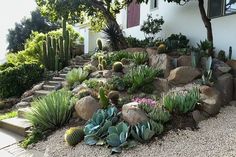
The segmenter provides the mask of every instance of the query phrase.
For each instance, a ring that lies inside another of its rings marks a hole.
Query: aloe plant
[[[152,130],[151,125],[148,121],[140,123],[139,123],[136,125],[132,127],[131,131],[131,135],[138,141],[142,143],[149,141],[155,134],[155,131]]]
[[[204,69],[204,72],[202,76],[202,84],[207,85],[211,84],[212,76],[212,72],[211,68],[212,64],[212,57],[211,56],[207,58]]]
[[[81,68],[75,69],[75,68],[73,69],[69,72],[68,73],[66,76],[66,80],[68,84],[69,87],[71,87],[76,83],[82,83],[87,78],[89,73]]]
[[[106,110],[102,109],[98,110],[93,116],[86,124],[84,129],[85,137],[85,143],[89,145],[94,145],[99,143],[101,144],[105,144],[105,141],[101,140],[108,135],[108,128],[117,122],[118,118],[118,109],[115,107],[111,107]]]
[[[148,116],[151,117],[149,118],[155,121],[156,122],[165,123],[169,121],[171,116],[169,112],[162,108],[154,108],[149,114],[148,112]]]
[[[146,52],[137,52],[133,54],[133,60],[136,65],[139,65],[147,63],[148,59],[148,56]]]

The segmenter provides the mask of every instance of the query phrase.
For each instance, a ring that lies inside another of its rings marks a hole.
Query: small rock
[[[101,71],[97,71],[90,73],[90,77],[93,78],[98,78],[103,77],[103,72]]]
[[[151,47],[150,47],[146,49],[146,52],[150,54],[158,54],[158,52],[157,48]]]
[[[94,59],[92,59],[90,63],[92,66],[97,67],[99,63],[98,60]]]
[[[20,102],[16,104],[16,108],[24,108],[30,106],[30,103],[28,102]]]
[[[203,111],[196,110],[192,112],[193,120],[194,118],[195,122],[199,123],[200,122],[207,119],[208,117],[209,119],[209,115],[208,114],[203,112]]]
[[[236,108],[236,101],[232,101],[228,104],[231,106],[235,106]]]
[[[165,92],[169,91],[170,87],[169,83],[167,79],[160,78],[156,78],[153,82],[153,84],[155,87],[155,88],[159,95],[161,95],[161,93],[165,93]]]
[[[218,77],[226,73],[228,73],[231,69],[231,67],[222,61],[218,59],[214,58],[212,62],[213,75],[216,77]]]
[[[81,85],[77,85],[72,91],[73,94],[76,94],[80,91],[84,89],[88,89],[87,88],[84,84],[79,84]]]
[[[43,88],[44,82],[42,82],[38,84],[33,87],[32,90],[33,91],[41,90]]]
[[[24,102],[31,102],[33,99],[33,95],[22,99],[21,101]]]
[[[205,112],[209,114],[210,115],[215,115],[219,112],[222,105],[221,96],[220,92],[216,89],[214,87],[204,86],[199,88],[201,93],[200,95],[202,103],[199,106],[199,108],[200,110]]]
[[[170,74],[168,78],[168,82],[169,81],[175,84],[185,84],[189,83],[201,75],[201,72],[197,69],[190,66],[181,66],[183,67],[179,67],[175,69],[171,70]]]
[[[112,76],[112,71],[110,70],[103,70],[103,77],[107,78],[111,78]]]
[[[230,60],[225,63],[230,66],[232,68],[232,72],[233,76],[236,76],[236,60]]]
[[[191,56],[190,56],[182,55],[184,56],[180,56],[177,60],[177,65],[178,67],[183,66],[192,66],[192,61]]]
[[[141,110],[138,106],[138,103],[136,102],[133,102],[126,104],[122,106],[122,115],[123,119],[131,125],[135,125],[141,122],[148,120],[148,118],[144,112],[145,111]]]
[[[75,106],[75,109],[78,116],[85,120],[87,120],[91,119],[94,113],[99,109],[100,109],[100,106],[98,100],[97,100],[90,96],[88,96],[83,98],[79,100],[78,100]]]
[[[216,89],[218,89],[221,93],[221,97],[223,105],[228,105],[229,103],[229,102],[233,100],[233,76],[231,74],[227,73],[228,74],[225,74],[217,78],[215,85]]]

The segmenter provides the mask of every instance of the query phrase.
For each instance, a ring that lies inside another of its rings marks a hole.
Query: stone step
[[[54,86],[58,85],[62,83],[62,81],[48,81],[47,84],[50,85],[54,85]]]
[[[29,107],[25,107],[27,108],[22,108],[18,109],[17,113],[18,111],[18,118],[26,118],[26,114],[30,112],[31,110],[31,108]]]
[[[15,133],[20,135],[25,136],[27,135],[27,131],[32,125],[29,121],[23,118],[22,118],[14,117],[16,118],[12,118],[1,120],[0,123],[0,127],[6,130],[11,131]]]
[[[37,90],[36,92],[35,90],[34,96],[39,97],[49,95],[47,94],[51,93],[51,91],[43,90]]]
[[[23,102],[32,102],[33,100],[33,95],[30,96],[22,99],[20,100]]]
[[[63,73],[60,73],[59,76],[60,77],[64,79],[65,80],[67,74]]]
[[[53,77],[52,80],[55,81],[64,81],[66,79],[62,77]]]
[[[45,84],[44,86],[43,84],[43,89],[49,91],[57,89],[56,88],[56,86],[54,85],[49,85]]]

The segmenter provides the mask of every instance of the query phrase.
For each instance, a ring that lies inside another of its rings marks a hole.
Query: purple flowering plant
[[[148,98],[140,98],[136,97],[138,98],[134,98],[131,100],[140,104],[145,104],[149,105],[153,107],[156,106],[156,101],[152,99]]]

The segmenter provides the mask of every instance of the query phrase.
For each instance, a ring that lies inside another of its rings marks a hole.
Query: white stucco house
[[[123,30],[125,37],[130,35],[137,38],[142,39],[144,38],[144,34],[140,31],[140,27],[143,23],[143,21],[147,19],[147,15],[150,14],[154,17],[157,15],[162,16],[165,22],[162,27],[162,31],[157,35],[164,39],[174,33],[175,34],[181,33],[187,36],[190,40],[190,44],[194,45],[201,40],[205,40],[207,35],[206,30],[202,21],[198,6],[198,0],[191,0],[183,6],[178,5],[174,3],[168,3],[163,0],[149,0],[149,4],[134,4],[134,5],[124,9],[117,16],[117,20]],[[230,45],[234,49],[232,50],[236,52],[236,13],[236,4],[228,5],[233,0],[205,0],[205,8],[208,14],[208,16],[212,18],[212,25],[214,41],[214,45],[217,51],[222,50],[228,52]],[[90,30],[86,24],[84,25],[80,25],[77,29],[85,38],[85,53],[94,50],[96,47],[96,39],[102,37],[102,33],[95,33]],[[236,58],[236,53],[235,53],[233,53],[233,57]]]

